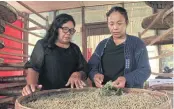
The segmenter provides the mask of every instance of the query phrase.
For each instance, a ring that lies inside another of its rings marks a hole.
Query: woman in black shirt
[[[23,88],[22,95],[24,96],[29,94],[35,91],[37,88],[41,88],[42,90],[55,89],[70,87],[72,88],[76,87],[77,88],[82,88],[86,85],[85,84],[82,80],[86,79],[87,73],[86,75],[87,66],[86,62],[78,46],[74,43],[70,42],[73,34],[74,34],[76,30],[74,29],[75,25],[75,21],[74,21],[73,17],[67,14],[59,14],[55,19],[47,32],[46,36],[42,39],[37,42],[35,46],[31,56],[30,61],[27,62],[25,66],[27,74],[27,85]]]

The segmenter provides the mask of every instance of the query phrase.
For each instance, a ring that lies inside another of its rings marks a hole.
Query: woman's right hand
[[[101,88],[103,87],[102,82],[103,84],[104,76],[105,75],[98,73],[94,75],[94,82],[96,86],[96,87]]]
[[[39,91],[42,87],[42,85],[32,84],[28,85],[27,85],[23,88],[22,93],[22,95],[25,96],[31,94],[31,93],[36,91],[38,89]]]

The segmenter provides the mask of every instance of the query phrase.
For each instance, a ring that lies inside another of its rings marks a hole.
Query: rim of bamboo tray
[[[14,23],[17,19],[17,10],[9,4],[8,3],[4,1],[0,1],[0,19],[4,19],[2,20],[6,21],[10,23]]]
[[[33,108],[26,107],[21,104],[21,102],[26,100],[30,101],[31,99],[31,101],[36,98],[40,96],[40,95],[44,96],[42,95],[48,95],[56,93],[56,94],[60,94],[70,92],[79,92],[91,90],[95,90],[97,88],[85,88],[78,90],[80,89],[75,89],[65,88],[63,89],[59,89],[47,90],[43,91],[35,92],[32,94],[25,96],[20,96],[20,97],[16,99],[15,105],[15,109],[31,109]],[[157,91],[153,91],[144,89],[128,88],[124,88],[124,90],[123,88],[124,92],[128,93],[132,92],[133,93],[145,93],[143,92],[150,94],[158,96],[165,96],[167,99],[168,100],[157,107],[153,108],[154,109],[160,109],[160,107],[164,107],[166,106],[170,107],[171,103],[171,99],[169,98],[167,94]],[[170,109],[169,107],[168,109]]]

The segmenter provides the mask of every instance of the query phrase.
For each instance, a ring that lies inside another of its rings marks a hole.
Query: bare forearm
[[[33,68],[29,68],[26,70],[27,76],[26,78],[27,84],[37,84],[38,82],[39,73],[32,69]]]

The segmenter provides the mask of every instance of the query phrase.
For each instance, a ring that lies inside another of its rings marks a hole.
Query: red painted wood
[[[23,39],[23,35],[21,31],[17,30],[6,25],[5,29],[5,33],[3,33],[14,37],[19,39]],[[0,37],[0,39],[4,41],[5,46],[8,46],[18,48],[23,49],[23,44],[18,42],[13,41],[5,38]],[[23,71],[0,71],[0,76],[12,76],[19,75],[23,75]],[[6,48],[4,48],[0,50],[1,51],[9,52],[10,53],[23,54],[23,51],[10,49]],[[4,59],[5,64],[6,63],[10,62],[11,63],[22,62],[22,60],[16,60],[8,59]],[[18,20],[12,24],[16,26],[17,26],[21,28],[23,28],[23,23],[19,20]],[[22,57],[12,56],[8,55],[4,55],[0,54],[0,58],[2,56],[12,58],[22,59]]]

